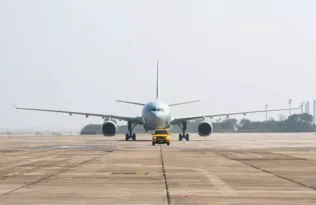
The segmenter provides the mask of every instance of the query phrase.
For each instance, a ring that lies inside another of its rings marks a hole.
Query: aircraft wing
[[[74,114],[80,115],[84,115],[87,117],[92,116],[104,118],[111,118],[125,121],[129,121],[133,123],[140,124],[142,124],[142,120],[141,117],[130,117],[113,115],[101,114],[94,113],[78,112],[72,111],[56,110],[46,109],[28,108],[24,108],[18,107],[14,105],[16,109],[24,110],[39,111],[48,112],[63,113],[71,115]]]
[[[193,116],[189,117],[176,118],[171,121],[171,123],[172,125],[182,123],[184,121],[194,120],[197,119],[202,119],[208,117],[212,118],[213,117],[227,116],[228,118],[231,115],[238,115],[242,114],[244,115],[252,113],[268,112],[281,111],[296,110],[300,108],[290,108],[292,109],[286,108],[288,109],[279,109],[263,110],[247,111],[243,112],[225,113],[220,114],[206,115]]]

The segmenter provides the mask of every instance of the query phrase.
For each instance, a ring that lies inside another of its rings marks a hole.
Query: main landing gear
[[[181,124],[183,125],[179,124],[178,125],[182,130],[182,135],[180,132],[179,137],[179,141],[182,141],[182,139],[186,139],[186,141],[189,141],[189,135],[190,134],[186,133],[187,126],[187,122],[185,121]]]
[[[131,132],[133,131],[134,127],[135,128],[137,124],[134,124],[134,125],[130,122],[128,122],[128,129],[129,133],[126,133],[125,139],[127,142],[130,138],[131,139],[134,141],[136,140],[136,134]]]

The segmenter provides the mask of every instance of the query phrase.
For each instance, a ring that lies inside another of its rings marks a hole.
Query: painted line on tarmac
[[[215,175],[204,169],[198,169],[194,168],[184,167],[171,166],[165,165],[164,168],[183,170],[192,170],[200,173],[200,174],[205,176],[211,184],[220,189],[220,193],[221,192],[225,195],[234,196],[238,195],[238,192],[237,192],[231,187],[226,183],[221,180],[220,178]],[[160,165],[147,165],[129,164],[115,164],[119,166],[134,167],[153,167],[157,168],[162,166]],[[214,191],[209,191],[212,192]]]

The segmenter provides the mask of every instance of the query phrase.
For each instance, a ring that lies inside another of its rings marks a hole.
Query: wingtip
[[[12,102],[12,105],[17,109],[19,108]]]

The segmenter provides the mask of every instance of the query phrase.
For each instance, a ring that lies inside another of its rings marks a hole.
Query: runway
[[[199,205],[215,204],[226,205],[280,204],[293,205],[301,204],[308,205],[316,204],[316,137],[315,133],[267,134],[215,134],[208,137],[200,137],[191,133],[191,141],[177,141],[178,136],[174,134],[170,146],[164,145],[151,146],[151,135],[137,135],[137,141],[125,141],[123,135],[118,135],[114,137],[90,136],[0,136],[0,204],[11,205],[68,204],[109,204],[113,205],[122,204],[137,204],[156,205],[160,204]]]

